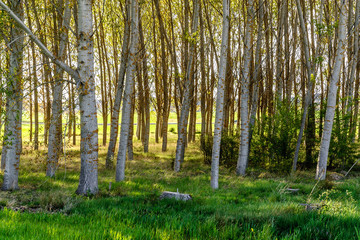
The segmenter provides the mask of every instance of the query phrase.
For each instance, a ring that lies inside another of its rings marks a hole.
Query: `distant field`
[[[22,127],[23,141],[29,142],[30,138],[30,121],[28,113],[23,113],[23,123]],[[175,112],[171,112],[169,116],[169,124],[168,128],[169,132],[172,128],[177,133],[177,117]],[[156,113],[151,111],[151,117],[150,122],[152,123],[150,127],[150,134],[151,134],[150,138],[155,138],[154,134],[156,127],[155,125],[156,121]],[[39,132],[40,142],[44,142],[44,131],[43,118],[43,114],[39,114]],[[98,115],[99,133],[99,140],[102,144],[103,132],[104,128],[102,115]],[[64,127],[68,122],[68,116],[64,114],[63,119],[63,132],[70,130],[67,128]],[[137,124],[137,113],[134,116],[134,135],[136,134]],[[77,120],[77,134],[80,134],[80,118],[78,115]],[[107,128],[108,136],[110,135],[110,126],[111,120],[109,115]],[[197,111],[197,123],[202,123],[201,122],[201,113]],[[201,125],[197,124],[196,131],[201,131]],[[81,139],[78,135],[78,141]],[[121,120],[121,114],[120,116],[120,122]],[[107,140],[109,142],[109,136]],[[33,126],[33,132],[34,130],[34,125]],[[32,122],[34,123],[34,118]]]

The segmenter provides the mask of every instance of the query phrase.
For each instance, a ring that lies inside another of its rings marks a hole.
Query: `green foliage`
[[[237,164],[237,161],[239,153],[239,148],[240,134],[237,132],[231,133],[227,133],[223,132],[221,139],[221,141],[220,160],[219,158],[220,165],[223,165],[231,169],[235,169]],[[200,150],[202,151],[204,157],[204,161],[205,163],[210,165],[212,156],[213,138],[212,136],[205,136],[205,138],[200,146]]]
[[[357,211],[357,203],[354,199],[351,192],[347,190],[346,190],[345,194],[341,194],[338,190],[331,189],[333,190],[329,190],[325,191],[321,194],[320,195],[318,199],[321,203],[322,206],[321,211],[322,214],[327,214],[335,216],[340,216],[345,217],[352,216],[356,215]]]
[[[342,115],[338,109],[334,120],[334,124],[332,132],[330,145],[329,150],[329,166],[331,167],[342,168],[350,166],[354,163],[359,156],[358,150],[359,144],[352,141],[354,136],[354,135],[350,134],[350,115]]]
[[[285,100],[284,102],[278,103],[275,114],[271,116],[265,116],[262,120],[262,125],[256,124],[251,144],[250,161],[249,163],[257,167],[261,166],[272,171],[283,172],[289,171],[291,166],[296,146],[298,131],[300,127],[300,116],[295,114],[294,107],[288,105]],[[259,132],[259,128],[261,128]]]

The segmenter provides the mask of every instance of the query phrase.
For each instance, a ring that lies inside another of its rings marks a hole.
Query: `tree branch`
[[[15,13],[5,4],[0,0],[0,5],[3,10],[7,12],[10,16],[18,25],[21,29],[25,31],[34,42],[41,50],[44,55],[61,68],[74,78],[76,82],[80,79],[80,77],[77,71],[73,69],[69,66],[63,62],[57,59],[44,45],[32,32],[24,23],[23,21],[19,19]]]

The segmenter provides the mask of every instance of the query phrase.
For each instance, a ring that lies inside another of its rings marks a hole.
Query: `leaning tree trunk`
[[[223,0],[223,24],[221,52],[220,60],[219,77],[217,94],[216,107],[215,127],[214,131],[213,144],[212,154],[211,175],[211,186],[214,190],[218,188],[219,166],[220,150],[223,122],[224,99],[225,81],[228,48],[229,28],[229,0]]]
[[[321,180],[325,180],[326,175],[327,163],[328,156],[333,124],[336,105],[337,85],[340,77],[340,73],[344,56],[345,49],[346,33],[346,0],[341,0],[341,5],[340,10],[338,30],[338,38],[337,47],[334,66],[330,80],[328,93],[327,108],[325,118],[324,128],[320,147],[320,151],[319,156],[316,173],[316,179]]]
[[[251,66],[250,65],[251,61],[252,49],[252,42],[251,42],[254,23],[254,15],[253,2],[252,0],[248,0],[248,9],[245,39],[244,66],[241,89],[241,134],[239,155],[237,165],[236,173],[239,175],[245,175],[246,168],[248,163],[249,139],[249,122],[248,109],[249,93],[250,71]]]
[[[300,4],[300,0],[296,0],[297,9],[299,18],[302,35],[304,53],[305,57],[306,65],[308,76],[308,88],[307,93],[305,97],[305,102],[303,112],[300,129],[299,133],[295,152],[292,169],[292,173],[296,171],[297,164],[302,138],[305,127],[306,120],[308,109],[311,104],[313,93],[313,89],[315,82],[315,78],[313,74],[313,68],[311,67],[310,54],[310,48],[309,44],[308,35],[306,28],[304,17],[301,5]],[[321,9],[320,10],[320,22],[322,21],[321,16],[322,16]],[[318,47],[319,45],[321,43],[318,43]]]
[[[131,117],[132,99],[134,89],[136,68],[138,40],[138,0],[131,0],[131,40],[129,60],[127,71],[125,87],[123,108],[122,112],[121,129],[119,145],[119,152],[117,157],[116,176],[116,181],[121,181],[125,179],[125,170],[126,154],[127,146],[129,135],[129,130]]]
[[[13,190],[18,189],[18,174],[21,149],[21,131],[22,109],[22,57],[24,36],[21,30],[12,22],[10,32],[10,37],[9,41],[10,49],[9,65],[7,81],[7,93],[8,91],[6,107],[5,132],[7,138],[4,144],[3,154],[4,174],[4,180],[2,190]],[[9,1],[11,11],[12,10],[22,21],[24,15],[22,7],[22,1],[13,0]]]
[[[192,88],[191,90],[193,84],[191,83],[192,79],[191,74],[194,60],[195,56],[194,55],[196,43],[195,41],[191,43],[190,56],[187,65],[186,79],[184,89],[184,95],[181,109],[180,120],[178,124],[178,136],[174,166],[174,170],[177,172],[180,171],[180,167],[181,163],[184,159],[184,154],[185,150],[187,126],[188,119],[190,107],[191,99],[192,96],[190,95]],[[194,16],[193,21],[192,32],[194,35],[197,31],[198,26],[199,10],[199,0],[194,0]]]
[[[123,41],[121,57],[121,62],[117,87],[114,105],[112,110],[112,114],[110,134],[110,138],[107,155],[106,160],[106,168],[113,168],[113,162],[115,150],[116,142],[118,137],[119,119],[119,113],[122,99],[123,95],[124,81],[127,65],[128,57],[128,49],[130,38],[130,26],[129,19],[130,15],[129,10],[129,0],[126,0],[126,16]]]
[[[62,143],[61,145],[62,137],[62,96],[63,82],[62,80],[64,71],[61,67],[57,67],[55,76],[56,80],[55,85],[53,89],[53,93],[52,114],[51,123],[49,131],[49,138],[48,151],[47,168],[46,175],[49,177],[54,177],[58,163],[59,158],[61,151]],[[61,29],[60,38],[59,50],[58,55],[63,62],[66,57],[66,47],[68,39],[67,30],[66,26],[68,26],[70,22],[71,12],[69,5],[69,2],[66,2],[63,19],[63,23],[61,25],[59,29]]]

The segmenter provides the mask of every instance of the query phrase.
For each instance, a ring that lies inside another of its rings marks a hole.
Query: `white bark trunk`
[[[79,35],[78,54],[78,71],[81,79],[78,85],[80,104],[81,130],[81,145],[80,149],[81,155],[81,169],[78,189],[76,193],[84,195],[98,193],[98,135],[97,114],[95,94],[94,56],[93,43],[92,4],[93,0],[78,0],[78,31]]]
[[[13,190],[18,189],[18,174],[21,150],[21,131],[22,109],[22,61],[23,43],[24,39],[22,31],[13,23],[10,30],[10,55],[9,68],[7,80],[7,90],[9,93],[7,97],[6,110],[6,118],[5,122],[6,136],[7,138],[4,145],[3,154],[5,154],[3,158],[5,166],[4,171],[4,180],[2,190]],[[17,17],[22,20],[23,16],[22,1],[11,0],[9,3],[12,10]]]
[[[244,67],[242,80],[241,84],[241,133],[239,153],[236,172],[239,175],[245,175],[246,170],[248,162],[249,140],[249,108],[248,104],[249,100],[249,88],[251,64],[252,44],[251,40],[253,31],[254,19],[254,9],[252,0],[248,0],[247,22],[246,26],[245,39],[244,63]]]
[[[338,40],[336,53],[334,66],[329,85],[327,107],[324,124],[324,129],[321,142],[319,156],[316,173],[316,179],[320,180],[324,180],[326,176],[326,172],[328,155],[330,142],[331,138],[334,115],[336,106],[337,84],[340,77],[340,73],[344,56],[345,49],[346,33],[346,0],[341,0],[341,5],[340,10],[338,30]]]
[[[64,70],[58,66],[56,69],[56,81],[53,90],[52,116],[49,132],[48,156],[47,163],[47,168],[46,175],[49,177],[54,177],[58,164],[59,157],[61,152],[62,142],[61,144],[62,138],[62,95],[63,81],[62,81]],[[63,62],[66,56],[66,48],[68,37],[66,27],[70,22],[71,12],[68,0],[65,4],[65,7],[63,19],[63,23],[59,26],[62,31],[60,34],[60,46],[59,50],[58,55]]]
[[[123,108],[122,112],[121,129],[119,145],[119,150],[117,158],[116,175],[116,181],[123,181],[125,178],[125,171],[126,153],[128,142],[129,134],[129,130],[131,119],[132,99],[134,86],[135,82],[136,68],[137,53],[138,39],[138,0],[131,0],[131,40],[129,60],[126,78]]]
[[[192,42],[190,49],[190,55],[187,67],[186,78],[184,89],[184,94],[183,101],[181,109],[180,120],[178,124],[178,136],[174,166],[174,170],[177,172],[180,171],[181,163],[184,159],[184,155],[186,143],[187,131],[187,125],[188,119],[191,100],[192,96],[191,95],[192,85],[191,80],[192,82],[191,72],[194,59],[195,55],[195,47],[196,43]],[[194,0],[194,14],[192,30],[193,34],[197,32],[199,15],[199,0]]]
[[[78,0],[78,30],[79,34],[78,39],[78,70],[73,69],[55,57],[42,43],[23,22],[7,5],[0,1],[0,5],[18,25],[22,29],[26,32],[35,44],[41,49],[42,53],[75,79],[78,88],[80,99],[81,129],[81,168],[79,186],[76,192],[79,194],[95,194],[98,190],[97,170],[98,152],[98,135],[97,116],[95,96],[94,65],[93,43],[92,38],[93,34],[92,23],[92,0]]]
[[[219,77],[217,89],[216,112],[214,132],[212,153],[211,176],[211,186],[214,190],[218,188],[219,166],[220,151],[221,141],[223,122],[224,100],[225,82],[226,69],[227,61],[228,43],[229,31],[229,0],[223,0],[223,24],[221,52],[220,60]]]

